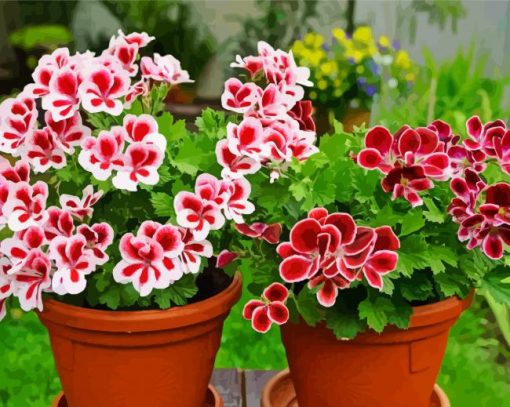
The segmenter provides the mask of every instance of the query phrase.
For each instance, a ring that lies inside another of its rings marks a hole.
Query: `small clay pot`
[[[289,371],[285,370],[274,376],[265,386],[262,393],[261,402],[261,407],[298,407],[295,389],[291,379]],[[430,402],[429,407],[450,407],[449,399],[442,389],[436,384],[434,387]]]
[[[194,407],[206,405],[207,390],[221,338],[223,323],[233,305],[240,299],[242,284],[240,274],[237,273],[228,287],[216,295],[199,302],[166,310],[130,311],[105,311],[72,306],[53,300],[46,300],[44,310],[38,316],[48,329],[57,369],[69,407],[137,407],[142,406],[161,407],[165,406]]]
[[[450,329],[459,317],[462,311],[471,304],[473,292],[465,300],[454,297],[433,304],[414,307],[409,329],[404,330],[388,326],[381,335],[371,331],[360,334],[353,340],[338,340],[324,324],[312,328],[303,322],[297,324],[288,323],[281,327],[282,338],[286,351],[292,380],[296,393],[299,407],[429,407],[432,394],[445,352]]]

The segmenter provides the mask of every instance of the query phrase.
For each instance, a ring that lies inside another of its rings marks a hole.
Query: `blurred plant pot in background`
[[[318,106],[316,110],[315,115],[315,121],[317,129],[317,134],[320,136],[326,133],[331,133],[333,130],[333,120],[336,119],[340,121],[343,125],[344,130],[347,132],[352,132],[355,126],[360,127],[363,123],[368,127],[370,123],[370,118],[371,112],[363,108],[356,108],[348,107],[345,109],[336,109]]]
[[[381,334],[366,332],[351,340],[339,341],[329,329],[323,325],[312,327],[302,322],[295,324],[289,322],[281,327],[282,338],[286,351],[291,376],[296,392],[299,407],[429,407],[434,385],[440,370],[448,339],[449,331],[464,310],[472,303],[473,292],[465,300],[454,297],[432,304],[414,307],[409,329],[388,328]]]
[[[240,298],[242,282],[238,272],[229,285],[217,294],[195,303],[166,310],[130,311],[107,311],[77,307],[54,300],[46,300],[44,311],[37,314],[48,330],[57,368],[67,403],[72,407],[107,406],[168,406],[177,404],[181,407],[200,407],[205,404],[208,385],[221,339],[223,323],[231,308]]]

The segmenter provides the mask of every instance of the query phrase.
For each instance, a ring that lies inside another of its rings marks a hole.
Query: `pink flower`
[[[317,300],[322,306],[327,307],[331,307],[335,304],[336,300],[339,290],[349,288],[350,282],[346,279],[340,275],[336,275],[329,277],[324,274],[318,274],[309,281],[308,286],[311,289],[315,289],[316,287],[320,287],[316,294]]]
[[[62,236],[58,236],[53,239],[50,244],[49,253],[50,258],[55,261],[57,269],[53,275],[52,284],[53,291],[60,295],[69,294],[78,294],[85,290],[86,286],[86,276],[94,271],[96,266],[96,260],[92,254],[86,249],[87,242],[86,238],[80,233],[69,238]]]
[[[495,153],[499,163],[502,170],[508,174],[510,174],[510,129],[507,129],[504,134],[501,138],[496,138],[493,140]]]
[[[12,290],[13,286],[12,281],[13,277],[9,273],[11,266],[9,261],[6,257],[1,257],[0,260],[0,321],[5,317],[6,313],[6,302],[8,298],[12,295]]]
[[[129,143],[139,142],[143,142],[147,144],[152,144],[159,148],[160,152],[164,154],[166,149],[166,139],[158,130],[158,125],[156,121],[152,116],[145,114],[138,116],[127,114],[123,120],[123,126],[126,131],[127,136],[126,139]]]
[[[42,98],[42,106],[44,110],[50,111],[54,120],[59,121],[73,116],[79,107],[80,99],[79,101],[78,91],[81,81],[77,72],[73,71],[70,67],[66,66],[53,73],[49,86],[50,92]]]
[[[49,290],[52,282],[50,275],[51,269],[51,262],[47,255],[39,250],[34,250],[29,252],[22,268],[16,271],[13,276],[14,295],[19,299],[20,307],[25,311],[29,311],[36,308],[41,311],[43,310],[42,296],[42,292]]]
[[[293,108],[288,112],[289,116],[295,120],[299,123],[299,128],[302,130],[315,132],[316,128],[315,123],[312,116],[313,108],[311,100],[301,100],[295,104]]]
[[[243,313],[244,318],[252,321],[252,326],[254,330],[260,333],[264,333],[268,332],[272,324],[283,325],[289,320],[289,312],[285,304],[288,297],[288,291],[286,287],[279,283],[273,283],[264,290],[261,300],[251,300],[244,306]]]
[[[11,185],[9,182],[4,179],[0,177],[0,230],[4,228],[4,227],[7,223],[7,219],[3,212],[3,207],[7,201],[9,196],[10,185]]]
[[[123,160],[123,166],[112,180],[114,186],[119,189],[125,189],[129,191],[136,191],[138,183],[142,183],[148,185],[156,185],[159,181],[159,175],[157,170],[161,165],[163,161],[164,155],[156,145],[137,142],[129,145],[125,153]]]
[[[142,57],[140,65],[143,78],[148,78],[160,82],[165,82],[171,85],[176,85],[182,83],[193,83],[194,81],[190,79],[188,72],[182,69],[179,61],[171,55],[162,56],[156,52],[153,59],[149,57]]]
[[[271,244],[278,244],[282,230],[281,224],[277,223],[272,224],[268,224],[257,222],[250,225],[243,223],[235,224],[235,227],[238,232],[244,235],[249,237],[262,239],[266,241]]]
[[[31,226],[21,232],[17,232],[12,238],[7,238],[2,241],[0,245],[0,251],[9,258],[12,272],[16,272],[23,268],[30,253],[35,250],[41,248],[42,245],[46,244],[45,234],[42,228],[38,226]]]
[[[481,152],[495,158],[496,155],[494,141],[502,138],[506,130],[506,125],[502,120],[498,120],[484,124],[483,124],[478,116],[472,116],[466,123],[466,127],[469,139],[464,140],[464,144],[467,149],[474,152]]]
[[[109,131],[101,131],[97,137],[87,137],[82,142],[82,150],[78,157],[78,161],[83,168],[92,173],[95,178],[101,181],[108,179],[111,175],[113,169],[117,170],[123,168],[124,163],[122,153],[124,145],[124,140],[126,136],[125,131],[122,127],[116,126]]]
[[[172,250],[177,257],[179,251],[173,248],[178,241],[174,240],[175,235],[173,230],[161,229],[151,229],[154,234],[147,231],[148,226],[144,226],[136,237],[129,233],[124,235],[121,239],[119,247],[123,259],[114,267],[113,274],[115,281],[123,284],[132,283],[134,288],[139,292],[141,296],[147,296],[155,288],[162,289],[166,288],[174,281],[182,276],[182,271],[173,261],[169,262],[165,265],[165,249],[172,247]],[[169,235],[172,236],[170,240],[166,240]],[[152,234],[152,238],[147,235]],[[169,264],[172,268],[168,268]]]
[[[223,167],[222,176],[228,178],[238,178],[248,174],[254,174],[261,168],[261,164],[259,160],[248,156],[234,154],[230,151],[227,140],[223,139],[218,142],[216,146],[216,154],[218,163]]]
[[[96,204],[103,194],[103,191],[94,192],[92,185],[89,185],[82,190],[83,194],[82,199],[76,196],[65,194],[60,195],[60,202],[62,209],[63,209],[73,215],[80,220],[82,220],[86,217],[92,216],[93,212],[92,206]]]
[[[26,139],[33,131],[36,125],[37,117],[36,105],[34,99],[25,96],[22,94],[14,98],[10,98],[3,101],[0,105],[0,151],[15,156],[19,156]]]
[[[55,72],[67,65],[70,59],[69,56],[69,48],[58,48],[49,55],[43,55],[40,59],[37,66],[32,75],[34,83],[26,86],[24,92],[35,98],[46,96],[50,93],[50,82],[52,77]]]
[[[133,102],[140,96],[146,96],[149,92],[149,85],[148,80],[142,79],[133,85],[132,85],[125,96],[124,101],[124,107],[127,109],[131,108]]]
[[[232,154],[239,156],[244,155],[256,159],[264,152],[263,145],[263,128],[261,122],[257,119],[250,117],[243,120],[239,125],[232,123],[227,123],[227,137],[228,147]]]
[[[74,147],[80,146],[81,142],[83,139],[91,136],[91,129],[83,125],[80,113],[78,111],[72,116],[66,119],[59,121],[54,120],[50,111],[45,113],[46,128],[52,135],[58,147],[69,154],[74,154]]]
[[[91,69],[80,86],[79,90],[82,104],[84,109],[91,113],[104,112],[117,116],[123,111],[123,103],[119,99],[127,94],[130,86],[130,80],[127,72],[113,65],[108,68],[100,65]]]
[[[256,84],[251,82],[244,84],[236,78],[230,78],[225,83],[225,90],[221,97],[222,105],[224,109],[240,113],[245,113],[252,109],[257,102],[262,91]]]
[[[116,58],[124,70],[131,76],[136,76],[138,71],[138,67],[135,62],[138,55],[139,45],[135,42],[129,43],[126,41],[124,36],[120,35],[117,37],[113,36],[110,41],[109,48],[102,53],[112,55]]]
[[[2,209],[3,215],[7,218],[9,228],[15,232],[23,230],[31,226],[42,224],[46,221],[48,215],[45,209],[48,195],[48,187],[46,183],[38,180],[33,186],[25,182],[20,182],[11,186],[9,193],[8,199]]]
[[[202,257],[210,258],[213,254],[211,242],[204,240],[196,240],[191,230],[184,228],[179,228],[184,244],[183,251],[180,256],[180,258],[184,273],[191,273],[195,274],[199,271]]]
[[[112,227],[104,222],[102,223],[97,223],[91,226],[83,224],[77,228],[77,234],[85,236],[86,242],[86,249],[88,249],[93,258],[93,262],[98,265],[103,265],[108,261],[109,257],[106,253],[106,249],[110,246],[113,240],[114,233]]]
[[[128,44],[134,44],[141,48],[147,46],[151,42],[156,38],[154,36],[150,36],[145,32],[137,33],[139,32],[133,32],[126,35],[119,28],[118,33],[118,38],[120,38]]]
[[[30,178],[30,166],[26,160],[18,160],[12,166],[9,161],[3,157],[0,156],[0,175],[7,181],[11,181],[12,183],[25,182],[29,182]]]
[[[252,214],[255,210],[254,205],[248,201],[251,191],[251,184],[244,178],[239,178],[234,180],[226,182],[226,186],[228,189],[228,193],[224,208],[225,217],[230,220],[231,218],[236,223],[243,223],[243,215]]]
[[[219,180],[211,174],[204,173],[199,175],[196,180],[195,185],[195,192],[202,200],[207,201],[212,201],[217,204],[221,208],[225,208],[226,203],[228,199],[231,194],[229,181]]]
[[[26,138],[26,148],[23,155],[32,165],[35,173],[39,173],[46,172],[49,168],[60,169],[66,165],[66,159],[64,151],[62,150],[57,142],[55,137],[48,127],[46,127],[41,130],[35,130]]]
[[[225,249],[221,251],[219,255],[217,256],[216,267],[217,269],[221,269],[225,267],[237,258],[239,257],[239,254],[230,251]]]
[[[250,75],[251,79],[255,79],[258,74],[263,71],[263,58],[259,56],[250,56],[243,58],[238,54],[236,57],[236,62],[231,63],[229,67],[237,68],[241,68],[247,70]]]
[[[180,226],[191,229],[194,239],[200,241],[205,239],[208,235],[210,230],[218,230],[223,226],[225,219],[221,213],[220,207],[213,201],[204,200],[195,194],[189,192],[181,191],[176,196],[174,200],[174,205],[177,216],[177,221]]]
[[[55,237],[60,236],[68,237],[72,236],[75,227],[74,222],[72,216],[70,212],[54,206],[47,209],[48,218],[43,227],[46,239],[49,241],[53,240]]]

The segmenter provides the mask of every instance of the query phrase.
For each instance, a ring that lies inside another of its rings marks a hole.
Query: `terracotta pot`
[[[62,384],[66,399],[70,407],[119,407],[160,406],[199,407],[205,404],[208,385],[221,339],[223,323],[231,308],[241,298],[241,276],[237,273],[230,285],[217,295],[196,303],[163,311],[158,310],[117,312],[80,308],[52,300],[46,301],[44,311],[39,313],[39,317],[48,330],[57,368]]]
[[[282,338],[286,351],[291,375],[296,391],[299,407],[428,407],[446,348],[449,332],[463,310],[469,306],[472,300],[472,293],[464,300],[453,297],[434,304],[414,307],[409,329],[403,330],[389,326],[381,335],[371,331],[358,335],[355,339],[343,341],[337,339],[325,325],[311,327],[302,322],[298,324],[286,323],[281,330]]]

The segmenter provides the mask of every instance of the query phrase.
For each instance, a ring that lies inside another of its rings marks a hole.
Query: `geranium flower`
[[[237,258],[239,257],[239,254],[232,252],[228,250],[225,249],[221,251],[217,257],[216,264],[215,268],[216,267],[217,269],[221,269],[225,267]]]
[[[338,291],[350,287],[350,282],[343,277],[339,275],[328,277],[321,273],[314,277],[309,281],[308,286],[311,290],[317,287],[320,287],[316,294],[317,301],[324,307],[332,307],[335,303],[338,295]]]
[[[454,222],[462,222],[467,217],[475,213],[475,207],[479,194],[486,187],[486,183],[481,179],[477,172],[471,169],[466,169],[464,172],[464,177],[454,177],[450,183],[450,187],[456,196],[451,202],[448,208],[448,212],[453,218]]]
[[[273,283],[265,289],[260,300],[251,300],[244,306],[243,313],[244,318],[252,321],[252,326],[254,330],[260,333],[264,333],[268,332],[272,324],[283,325],[289,320],[289,312],[285,304],[288,297],[288,291],[286,287],[279,283]]]
[[[225,208],[226,203],[231,192],[229,186],[230,181],[219,180],[214,176],[210,174],[205,173],[198,176],[195,182],[195,192],[202,200],[207,201],[212,201],[217,204],[221,208]]]
[[[78,157],[78,161],[83,168],[92,173],[95,178],[101,181],[108,179],[111,175],[113,170],[122,169],[124,165],[123,156],[123,149],[125,136],[125,131],[122,127],[116,126],[109,131],[101,131],[97,137],[87,137],[82,142],[82,150]]]
[[[196,240],[193,233],[190,229],[180,228],[179,230],[181,234],[182,240],[184,243],[184,247],[182,252],[180,258],[184,273],[191,273],[195,274],[199,271],[202,257],[210,258],[213,253],[212,246],[210,242],[206,240]]]
[[[48,187],[46,183],[38,180],[33,186],[25,182],[21,182],[11,185],[8,198],[2,209],[3,215],[7,218],[9,228],[15,232],[23,230],[31,226],[42,224],[46,221],[48,215],[45,210],[48,193]]]
[[[239,125],[232,123],[227,123],[227,137],[228,147],[233,154],[239,156],[243,155],[257,159],[264,151],[262,141],[263,143],[263,128],[261,122],[257,119],[250,117],[243,120]]]
[[[468,135],[470,138],[463,141],[466,148],[471,151],[476,152],[480,151],[492,157],[496,156],[494,141],[502,138],[506,130],[506,125],[502,120],[498,120],[484,124],[483,124],[478,116],[472,116],[466,123],[466,127]]]
[[[8,298],[12,295],[12,281],[13,277],[9,274],[10,266],[11,268],[10,261],[6,258],[1,256],[0,261],[0,321],[5,317],[6,313],[6,302]]]
[[[41,248],[42,245],[46,243],[45,235],[43,229],[38,226],[31,226],[26,229],[15,234],[14,237],[4,239],[0,245],[0,250],[4,256],[9,258],[11,266],[11,270],[13,273],[18,271],[23,268],[30,253],[35,250]]]
[[[7,223],[7,219],[3,212],[3,207],[7,201],[9,196],[10,185],[9,182],[4,179],[0,177],[0,230],[4,228],[4,227]]]
[[[29,252],[22,268],[16,271],[13,275],[14,294],[19,299],[20,307],[25,311],[29,311],[36,308],[41,312],[43,308],[42,297],[42,292],[49,289],[52,283],[50,275],[51,269],[51,262],[47,255],[39,250],[34,250]]]
[[[175,196],[174,205],[177,216],[177,221],[180,226],[191,229],[195,240],[202,241],[208,236],[210,230],[218,230],[224,225],[225,219],[221,213],[220,207],[213,201],[207,201],[202,199],[193,193],[182,191]]]
[[[250,225],[242,223],[235,224],[235,227],[238,232],[244,235],[249,237],[262,239],[266,241],[271,244],[278,244],[282,230],[281,224],[277,223],[271,224],[267,224],[259,222],[255,222]]]
[[[261,167],[260,160],[247,156],[234,154],[230,151],[227,139],[221,139],[216,146],[216,155],[218,163],[223,167],[222,176],[226,178],[238,178],[250,174],[256,173]]]
[[[14,183],[22,182],[29,182],[30,178],[30,166],[26,160],[20,160],[16,161],[13,165],[5,158],[0,156],[0,174],[6,181],[10,181]]]
[[[26,139],[32,132],[35,128],[37,119],[36,105],[34,99],[25,96],[22,93],[15,98],[9,98],[3,101],[0,105],[0,151],[15,156],[19,156]]]
[[[149,43],[155,39],[155,37],[150,35],[145,32],[137,33],[139,32],[133,32],[126,35],[121,29],[118,29],[118,38],[122,38],[126,43],[131,44],[136,44],[140,48],[146,47]]]
[[[93,212],[92,206],[96,204],[103,194],[101,190],[94,192],[92,185],[89,185],[84,188],[82,192],[83,194],[82,199],[76,196],[65,194],[60,195],[60,202],[62,209],[69,212],[80,220],[82,220],[86,217],[92,216]]]
[[[262,57],[258,56],[248,56],[243,58],[239,55],[236,55],[235,62],[231,63],[229,67],[236,68],[241,68],[246,70],[249,72],[251,79],[254,79],[259,73],[263,71],[263,61]]]
[[[131,143],[138,142],[143,142],[148,144],[152,144],[159,148],[162,154],[164,154],[166,150],[166,139],[158,130],[158,125],[156,121],[152,116],[145,114],[138,116],[127,114],[123,120],[123,126],[127,133],[126,141]]]
[[[312,116],[313,110],[312,102],[309,100],[302,100],[298,101],[288,113],[288,115],[299,123],[299,128],[302,130],[315,132],[316,128],[315,123]]]
[[[83,108],[91,113],[105,112],[117,117],[123,110],[123,104],[120,99],[127,94],[130,84],[128,73],[119,67],[111,66],[108,68],[100,65],[91,69],[85,77],[79,88],[80,95]]]
[[[68,237],[72,236],[75,227],[74,223],[73,218],[70,212],[54,206],[47,209],[48,218],[43,227],[46,239],[49,241],[53,240],[57,236],[61,236]]]
[[[508,174],[510,174],[510,129],[508,129],[501,138],[494,139],[494,149],[501,169]]]
[[[221,102],[224,109],[239,113],[245,113],[252,109],[257,102],[260,95],[261,95],[262,91],[256,84],[252,82],[244,84],[236,78],[230,78],[225,83],[225,89],[221,97]]]
[[[81,81],[77,72],[73,71],[70,67],[66,66],[53,73],[49,86],[50,92],[42,98],[42,106],[44,110],[50,111],[54,120],[59,121],[73,116],[79,107],[80,99],[79,101],[78,91]]]
[[[255,212],[255,207],[248,199],[251,193],[251,184],[244,178],[239,178],[225,183],[228,190],[228,197],[225,202],[224,211],[225,217],[230,220],[231,218],[236,223],[244,223],[243,216]]]
[[[124,108],[129,109],[131,108],[133,102],[140,96],[144,96],[148,94],[150,89],[149,90],[149,85],[148,81],[142,78],[142,79],[131,86],[125,96],[124,101]]]
[[[123,35],[119,35],[118,37],[114,36],[110,39],[109,47],[102,53],[114,56],[118,61],[122,67],[131,77],[136,75],[138,71],[138,67],[135,63],[138,53],[139,47],[138,43],[134,42],[128,43]]]
[[[69,238],[62,236],[57,236],[51,241],[49,249],[49,258],[55,261],[57,269],[53,275],[52,284],[52,288],[54,292],[60,295],[81,293],[86,287],[86,280],[85,276],[93,272],[95,269],[96,264],[94,256],[86,248],[87,242],[86,238],[80,233]]]
[[[179,61],[171,55],[162,56],[156,52],[153,59],[149,57],[142,57],[140,65],[142,77],[151,79],[160,82],[165,82],[171,85],[176,85],[182,83],[193,83],[194,81],[190,79],[188,71],[182,69]]]
[[[54,140],[58,146],[60,148],[69,154],[74,154],[74,147],[80,146],[82,140],[91,136],[91,129],[83,125],[80,113],[76,112],[73,116],[63,120],[55,121],[52,116],[51,112],[47,111],[45,115],[46,128],[52,135]]]
[[[46,127],[41,130],[35,130],[26,138],[26,148],[23,154],[24,158],[31,163],[35,173],[39,173],[46,172],[49,168],[60,169],[66,165],[66,157],[64,151],[62,150],[57,142],[55,137],[48,127]]]
[[[26,86],[23,93],[28,94],[35,98],[42,97],[50,93],[50,82],[54,73],[68,64],[70,58],[69,56],[69,48],[59,48],[48,55],[44,55],[39,59],[38,64],[32,75],[34,83]]]
[[[94,263],[97,265],[103,265],[108,261],[109,257],[106,253],[106,249],[110,246],[113,240],[114,233],[112,227],[103,221],[102,223],[97,223],[91,226],[83,224],[77,227],[77,234],[85,236],[86,242],[86,247],[92,254]]]
[[[156,185],[159,181],[159,175],[157,170],[161,165],[163,161],[164,155],[156,145],[141,143],[137,142],[129,145],[123,157],[123,166],[112,180],[113,185],[119,189],[125,189],[129,191],[136,191],[138,183],[142,183],[148,185]]]

